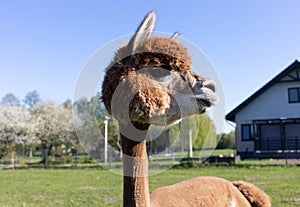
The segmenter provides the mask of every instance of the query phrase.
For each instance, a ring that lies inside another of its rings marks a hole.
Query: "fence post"
[[[193,156],[193,152],[192,143],[193,145],[192,138],[192,131],[190,128],[189,133],[189,158],[192,158]]]
[[[15,167],[14,164],[14,151],[12,149],[11,154],[11,159],[12,169],[13,171]]]
[[[75,152],[75,166],[77,169],[78,163],[78,150],[76,147]]]
[[[48,166],[48,150],[46,146],[45,151],[45,168],[49,167]]]

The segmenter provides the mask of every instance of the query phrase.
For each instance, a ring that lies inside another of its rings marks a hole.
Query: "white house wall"
[[[289,103],[288,98],[288,88],[295,87],[300,87],[300,83],[290,82],[285,82],[283,83],[277,83],[270,88],[254,100],[246,107],[236,114],[236,123],[247,120],[264,119],[289,118],[300,118],[300,103]]]

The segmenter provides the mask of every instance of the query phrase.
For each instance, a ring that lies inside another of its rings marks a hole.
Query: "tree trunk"
[[[146,139],[147,129],[140,135],[144,137],[140,141],[135,141],[128,138],[122,134],[122,130],[126,130],[127,127],[119,123],[120,129],[120,136],[122,141],[123,161],[123,207],[150,207],[150,202],[148,184],[148,160],[146,150]]]
[[[43,158],[39,163],[45,164],[44,165],[47,169],[48,165],[48,161],[49,157],[51,154],[51,150],[53,146],[54,145],[50,145],[50,147],[46,141],[43,145],[42,143],[42,154]]]

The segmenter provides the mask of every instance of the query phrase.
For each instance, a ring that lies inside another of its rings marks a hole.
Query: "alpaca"
[[[153,30],[156,18],[155,12],[151,12],[144,19],[127,45],[120,47],[116,53],[112,63],[107,67],[102,87],[102,99],[108,112],[118,120],[123,154],[123,207],[136,206],[140,207],[177,206],[250,206],[270,206],[269,198],[264,192],[249,183],[241,182],[232,183],[223,179],[212,177],[200,177],[192,179],[170,186],[160,188],[153,192],[150,199],[148,185],[148,160],[146,150],[146,135],[151,124],[166,126],[173,123],[182,118],[188,117],[194,114],[201,114],[217,102],[216,87],[215,82],[199,75],[191,70],[191,60],[186,48],[177,42],[178,34],[176,33],[170,38],[150,37]]]

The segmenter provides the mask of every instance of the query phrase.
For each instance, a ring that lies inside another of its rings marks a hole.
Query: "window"
[[[299,103],[300,101],[300,88],[288,88],[288,93],[289,103]]]
[[[242,141],[247,141],[252,140],[252,135],[251,124],[243,124],[241,125],[242,133]]]

